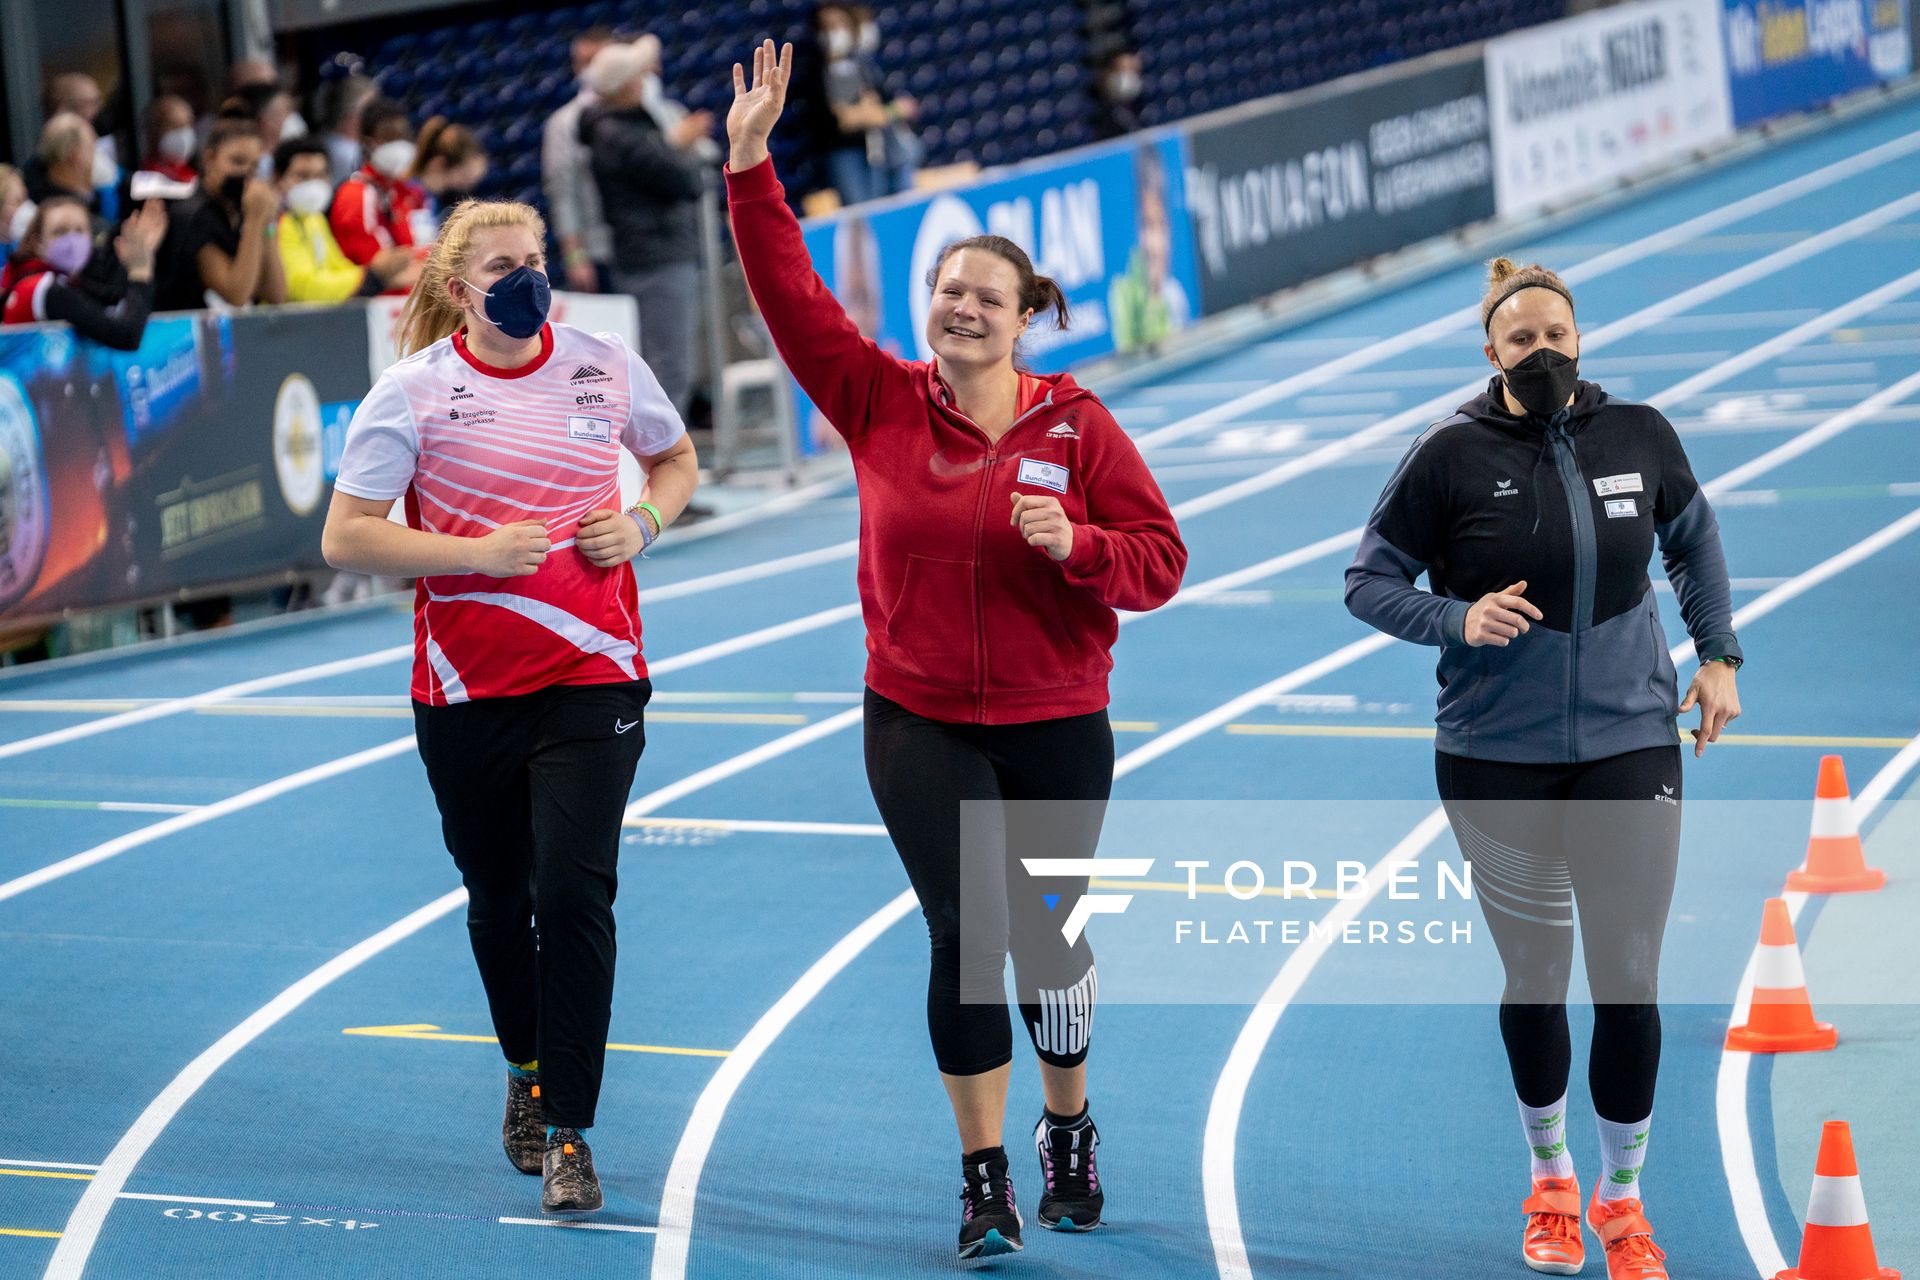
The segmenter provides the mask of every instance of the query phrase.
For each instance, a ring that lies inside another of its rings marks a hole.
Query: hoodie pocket
[[[1116,623],[1111,610],[1065,580],[1058,566],[1037,556],[1032,559],[990,560],[985,564],[986,689],[990,692],[1032,691],[1082,685],[1100,679],[1111,670],[1110,648]]]
[[[909,672],[935,685],[971,690],[976,686],[975,639],[977,628],[971,562],[941,559],[914,554],[909,555],[900,591],[886,613],[886,647],[874,656],[885,664]]]

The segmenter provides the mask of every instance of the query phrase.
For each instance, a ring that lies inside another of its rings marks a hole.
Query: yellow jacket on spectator
[[[346,259],[332,233],[327,215],[323,212],[302,216],[286,211],[280,216],[277,240],[284,267],[289,302],[339,302],[366,292],[367,270]]]

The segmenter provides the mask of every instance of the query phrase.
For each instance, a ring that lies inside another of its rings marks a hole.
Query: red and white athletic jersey
[[[377,501],[405,497],[407,522],[413,529],[476,538],[504,525],[530,520],[545,522],[553,546],[535,574],[509,579],[477,574],[424,577],[417,582],[412,697],[433,705],[530,693],[549,686],[626,682],[645,676],[635,578],[629,564],[597,568],[574,545],[581,517],[595,509],[620,510],[619,445],[643,458],[663,452],[684,434],[683,423],[648,367],[616,336],[549,323],[542,331],[540,357],[517,370],[488,366],[471,353],[458,333],[400,361],[381,375],[350,421],[336,487],[349,495]]]

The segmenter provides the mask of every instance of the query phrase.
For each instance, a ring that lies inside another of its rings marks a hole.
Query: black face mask
[[[247,180],[246,175],[235,175],[226,179],[220,184],[217,193],[224,202],[231,206],[238,207],[242,201]]]
[[[1533,416],[1548,419],[1566,405],[1578,379],[1578,360],[1550,347],[1540,347],[1510,369],[1502,367],[1509,394]]]

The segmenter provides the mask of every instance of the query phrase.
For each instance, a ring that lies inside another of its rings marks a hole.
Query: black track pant
[[[1518,1097],[1529,1107],[1549,1106],[1565,1093],[1572,1053],[1565,1004],[1571,970],[1575,909],[1596,1013],[1588,1076],[1596,1111],[1607,1120],[1631,1124],[1651,1115],[1662,1039],[1657,997],[1659,957],[1675,880],[1681,824],[1681,759],[1678,745],[1641,750],[1580,764],[1512,764],[1436,754],[1437,785],[1464,858],[1471,864],[1473,888],[1506,969],[1500,1023]]]
[[[1087,858],[1094,856],[1114,768],[1113,739],[1106,712],[1022,724],[991,726],[941,722],[919,716],[869,689],[865,699],[865,756],[871,791],[921,904],[930,934],[932,962],[927,1001],[929,1031],[939,1069],[949,1075],[976,1075],[1004,1066],[1012,1058],[1012,1034],[1004,996],[1006,957],[1012,952],[1017,999],[1040,1060],[1068,1068],[1085,1060],[1097,989],[1092,952],[1084,936],[1069,945],[1061,928],[1087,887],[1087,877],[1033,879],[1020,863],[1024,857]],[[962,835],[964,801],[1071,801],[1055,805],[968,806]]]
[[[497,1036],[508,1062],[539,1060],[544,1111],[549,1125],[583,1128],[593,1125],[604,1065],[616,957],[614,911],[622,817],[644,742],[643,712],[652,688],[645,681],[552,687],[528,695],[478,700],[447,706],[414,705],[418,744],[442,818],[444,837],[469,893],[468,928]]]

